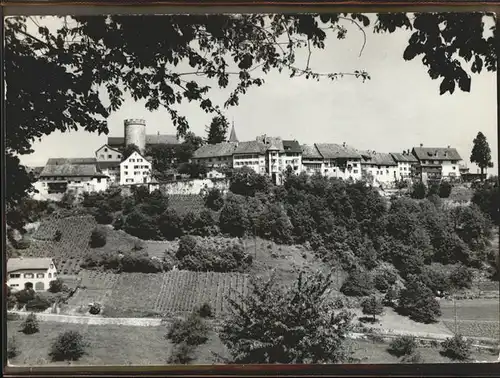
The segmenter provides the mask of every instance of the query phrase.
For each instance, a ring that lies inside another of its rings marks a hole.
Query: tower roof
[[[229,140],[227,141],[232,142],[238,142],[238,139],[236,135],[234,126],[234,122],[233,122],[231,130]]]

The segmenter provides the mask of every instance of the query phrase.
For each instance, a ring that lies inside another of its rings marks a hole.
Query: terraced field
[[[150,274],[136,273],[125,273],[117,274],[82,270],[80,274],[81,280],[81,287],[68,303],[69,311],[73,311],[92,302],[96,301],[104,305],[106,316],[127,317],[154,316],[166,313],[173,314],[182,314],[193,311],[196,307],[206,302],[212,306],[216,316],[221,316],[228,311],[226,298],[237,299],[239,293],[244,295],[248,292],[249,284],[247,275],[236,273],[195,272],[185,271],[172,271],[165,273]]]
[[[196,213],[198,213],[206,209],[202,195],[187,195],[173,194],[169,196],[169,207],[173,209],[180,214],[184,214],[190,211]]]
[[[60,274],[77,274],[80,270],[80,262],[92,251],[89,245],[90,235],[97,224],[92,216],[78,216],[76,217],[54,218],[48,218],[42,221],[39,228],[34,232],[32,242],[29,248],[21,252],[25,257],[53,257]],[[57,231],[61,231],[61,238],[58,242],[53,240]]]

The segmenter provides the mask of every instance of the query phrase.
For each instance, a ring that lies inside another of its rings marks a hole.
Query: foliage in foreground
[[[194,312],[189,315],[187,319],[176,319],[171,326],[166,336],[166,338],[177,344],[186,343],[187,345],[196,346],[205,343],[208,339],[208,334],[209,328],[203,319],[195,312]]]
[[[389,353],[390,353],[398,357],[405,356],[409,356],[413,354],[417,349],[417,342],[415,336],[408,336],[400,336],[394,339],[390,344],[388,349]]]
[[[8,339],[7,346],[7,357],[10,359],[17,357],[20,353],[18,346],[17,339],[14,337],[16,336],[12,336]]]
[[[50,350],[49,355],[53,361],[75,361],[81,358],[86,352],[86,348],[88,347],[88,343],[84,339],[82,335],[77,331],[69,330],[71,331],[66,331],[58,335],[56,339],[51,346]]]
[[[466,339],[461,335],[457,334],[452,337],[447,339],[441,343],[442,351],[441,349],[441,354],[454,360],[464,361],[469,359],[472,352],[472,341]]]
[[[33,334],[39,332],[39,324],[35,314],[34,313],[30,313],[26,318],[24,322],[21,325],[21,330],[23,333],[28,335]]]
[[[346,335],[351,328],[352,315],[344,311],[335,314],[333,306],[326,298],[331,286],[331,276],[317,272],[313,274],[302,271],[291,288],[278,287],[274,275],[265,283],[254,282],[254,290],[240,302],[228,300],[233,313],[225,322],[220,333],[221,339],[230,352],[235,363],[335,363],[350,360],[350,353],[345,342]]]

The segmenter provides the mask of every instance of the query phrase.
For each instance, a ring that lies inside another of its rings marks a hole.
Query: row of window
[[[134,175],[139,175],[142,173],[139,171],[134,171]],[[142,175],[146,175],[150,172],[148,171],[144,171],[143,170]],[[128,176],[129,174],[128,170],[127,172],[126,170],[124,173],[125,176]]]
[[[135,165],[134,164],[133,169],[147,169],[150,167],[146,165]],[[128,169],[128,165],[124,165],[124,169]]]
[[[132,158],[128,160],[130,161],[128,162],[143,162],[144,160],[145,159],[139,158],[136,159]]]
[[[100,154],[100,159],[105,159],[106,157],[106,155],[102,154]],[[110,154],[108,154],[107,157],[108,159],[112,159],[114,157]],[[119,154],[117,154],[116,157],[116,159],[121,159],[121,155]]]
[[[35,278],[35,277],[34,273],[24,273],[23,277],[28,279],[32,279]],[[21,278],[21,274],[17,273],[11,273],[10,276],[10,278]],[[36,273],[36,279],[37,278],[45,278],[45,274],[43,273]],[[52,278],[57,276],[57,273],[48,273],[48,278]]]

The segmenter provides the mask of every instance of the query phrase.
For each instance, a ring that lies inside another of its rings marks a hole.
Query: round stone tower
[[[124,126],[125,146],[133,144],[139,148],[141,152],[144,152],[146,143],[146,124],[145,120],[141,119],[128,119],[124,121]]]

